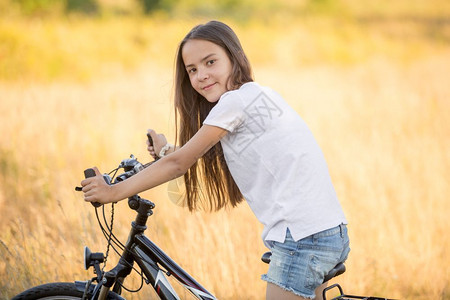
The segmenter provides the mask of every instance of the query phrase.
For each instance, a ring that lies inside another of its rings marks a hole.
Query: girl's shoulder
[[[226,92],[222,97],[238,98],[245,99],[253,98],[265,91],[267,88],[262,86],[255,82],[248,82],[243,84],[240,88]]]
[[[254,82],[248,82],[243,84],[237,91],[261,91],[266,88],[264,87],[263,87],[259,84],[258,83],[253,81]]]

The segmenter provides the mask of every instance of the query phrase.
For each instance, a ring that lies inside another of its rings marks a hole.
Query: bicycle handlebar
[[[103,174],[103,178],[108,185],[112,185],[127,179],[141,171],[148,166],[154,162],[148,163],[144,165],[139,162],[132,154],[130,158],[122,160],[120,164],[115,170],[123,168],[125,172],[115,177],[114,182],[108,174]],[[94,169],[89,168],[84,171],[85,178],[88,178],[96,176]],[[96,202],[90,202],[95,208],[99,207],[103,204]],[[75,190],[77,191],[81,191],[81,187],[76,187]]]

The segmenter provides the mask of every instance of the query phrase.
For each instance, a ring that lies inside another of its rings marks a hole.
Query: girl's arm
[[[169,155],[165,156],[145,169],[128,179],[117,184],[111,186],[105,183],[101,174],[95,167],[96,176],[86,179],[81,182],[83,189],[85,201],[105,203],[116,202],[152,188],[178,177],[182,175],[202,156],[224,136],[227,134],[227,130],[217,127],[208,125],[204,125],[200,129],[185,145]]]

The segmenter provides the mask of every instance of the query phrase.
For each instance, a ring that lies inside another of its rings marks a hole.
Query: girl
[[[82,181],[85,201],[105,203],[118,201],[171,180],[184,174],[186,186],[186,203],[190,210],[194,210],[206,202],[213,211],[229,205],[235,206],[245,198],[259,221],[265,225],[262,235],[265,245],[271,249],[272,257],[268,272],[261,278],[267,282],[266,299],[321,299],[323,277],[338,263],[346,260],[349,250],[349,242],[346,226],[347,222],[335,193],[322,152],[307,126],[294,110],[274,91],[253,82],[250,65],[237,37],[231,28],[220,22],[212,21],[206,24],[194,27],[181,42],[177,52],[175,94],[175,106],[179,121],[179,149],[167,144],[166,137],[149,130],[155,144],[147,146],[150,154],[162,158],[136,175],[118,184],[110,186],[105,183],[99,171],[95,168],[97,176]],[[200,192],[198,187],[201,178],[204,189]]]

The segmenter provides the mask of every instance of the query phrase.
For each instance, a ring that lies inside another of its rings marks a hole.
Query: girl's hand
[[[92,168],[95,170],[96,176],[87,178],[81,182],[82,190],[84,194],[84,200],[88,202],[98,202],[104,204],[118,201],[114,197],[112,186],[108,185],[105,181],[102,175],[97,167]]]
[[[162,148],[167,144],[167,140],[165,136],[162,134],[158,134],[152,129],[148,129],[148,133],[151,137],[153,141],[153,147],[150,143],[147,138],[147,151],[149,151],[150,155],[155,159],[159,158],[158,154],[159,154]]]

